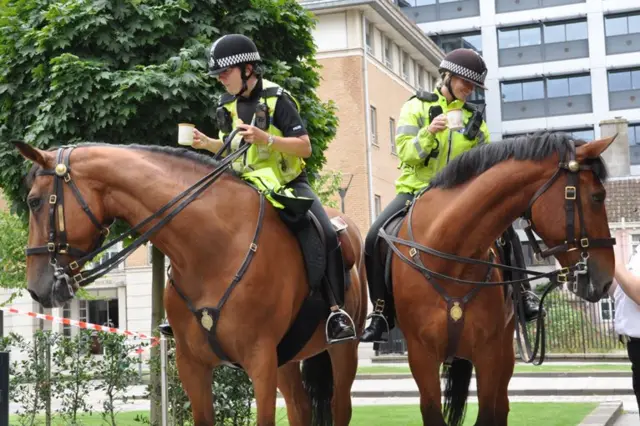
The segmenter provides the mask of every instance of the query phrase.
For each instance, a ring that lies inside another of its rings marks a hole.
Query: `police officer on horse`
[[[211,138],[195,129],[193,147],[217,153],[223,145],[223,140],[230,134],[234,127],[242,129],[231,143],[231,151],[237,150],[242,140],[252,145],[245,155],[237,159],[232,166],[239,172],[254,171],[269,167],[282,187],[292,189],[296,196],[314,199],[310,210],[319,221],[326,237],[326,273],[330,298],[334,302],[328,319],[327,342],[332,343],[354,339],[355,332],[351,318],[340,306],[344,303],[345,273],[341,247],[337,235],[321,202],[310,186],[305,168],[304,158],[308,158],[312,152],[309,136],[300,116],[298,101],[279,85],[263,78],[262,59],[254,42],[244,35],[232,34],[219,37],[210,48],[209,74],[216,77],[226,89],[226,93],[222,96],[216,114],[219,133],[218,138]],[[163,324],[160,330],[169,335],[171,330],[168,324]]]
[[[395,139],[398,155],[401,161],[401,175],[396,181],[396,196],[372,224],[365,241],[366,268],[371,301],[375,310],[370,314],[371,322],[359,340],[365,342],[387,342],[390,329],[394,327],[394,314],[392,296],[386,286],[384,260],[377,243],[379,230],[391,218],[410,205],[416,195],[428,185],[431,179],[455,157],[475,147],[489,142],[489,132],[481,111],[466,101],[476,87],[486,89],[484,85],[487,69],[484,59],[474,50],[461,48],[448,53],[439,66],[441,80],[432,92],[419,92],[405,103],[401,110]],[[527,282],[523,293],[526,319],[530,321],[538,317],[539,308]],[[453,131],[448,125],[447,113],[453,110],[462,110],[463,128]]]

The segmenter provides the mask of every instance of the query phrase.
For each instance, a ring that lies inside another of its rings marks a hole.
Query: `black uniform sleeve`
[[[273,117],[273,121],[274,126],[281,130],[284,137],[297,137],[309,134],[308,133],[299,114],[293,101],[284,93],[277,101]]]

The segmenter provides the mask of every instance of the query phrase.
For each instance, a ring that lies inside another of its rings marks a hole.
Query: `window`
[[[378,145],[377,138],[377,112],[375,107],[374,106],[370,106],[370,110],[371,130],[371,143],[374,145]]]
[[[591,78],[587,73],[580,75],[562,76],[520,81],[501,82],[501,93],[503,105],[502,112],[503,120],[514,120],[550,116],[555,116],[590,113],[593,109],[591,93]]]
[[[389,122],[389,129],[390,139],[391,153],[395,155],[396,153],[395,137],[396,135],[396,126],[395,119],[390,117]]]
[[[535,27],[528,27],[512,29],[502,29],[498,30],[498,35],[499,49],[503,49],[528,46],[538,45],[542,43],[541,32],[541,28],[537,26]]]
[[[365,38],[367,51],[368,53],[373,54],[374,50],[373,49],[373,44],[374,28],[372,23],[371,22],[367,22],[366,27],[366,34]]]
[[[553,78],[547,79],[547,96],[550,98],[575,96],[589,94],[591,93],[591,88],[590,84],[591,80],[589,75],[584,76]]]
[[[640,13],[629,15],[623,15],[609,16],[605,17],[605,31],[606,37],[640,33]]]
[[[584,40],[588,39],[588,30],[586,21],[576,21],[578,22],[560,23],[549,23],[544,25],[544,44],[561,43],[579,40]]]
[[[640,244],[640,234],[632,234],[631,237],[631,251],[632,255],[636,253],[637,248]]]
[[[428,89],[424,86],[424,77],[422,67],[418,66],[417,67],[416,71],[417,79],[417,86],[419,90],[424,90]]]
[[[615,317],[615,305],[613,300],[610,296],[605,298],[601,299],[600,304],[601,319],[604,321],[613,321]]]
[[[630,165],[640,165],[640,124],[631,124],[628,128],[628,134],[630,149]],[[637,237],[638,241],[636,244],[640,243],[640,234],[638,235],[634,235],[634,237]]]
[[[105,263],[110,259],[116,256],[122,249],[122,243],[117,243],[117,244],[109,248],[95,257],[94,259],[87,263],[84,269],[87,270],[94,268]],[[114,270],[123,269],[124,265],[123,263],[120,263]]]
[[[570,134],[573,138],[586,141],[593,141],[595,138],[595,133],[593,129],[578,129],[574,130],[567,130],[566,132]]]
[[[374,202],[375,216],[378,217],[382,210],[381,206],[382,206],[381,200],[381,196],[376,194],[374,197]]]
[[[502,98],[504,103],[540,99],[544,99],[544,84],[543,80],[533,80],[535,81],[530,81],[502,83]]]
[[[409,56],[406,52],[402,52],[402,76],[404,80],[408,82],[409,80],[409,76],[410,60]]]
[[[640,89],[640,69],[634,69],[636,70],[615,71],[611,71],[608,76],[609,90],[611,92],[621,91],[634,90]]]
[[[383,58],[386,66],[391,69],[393,67],[392,62],[392,54],[391,41],[388,37],[384,37],[384,54]]]
[[[473,49],[482,55],[482,40],[480,32],[469,32],[471,33],[448,34],[431,36],[432,39],[446,54],[458,48],[466,48]]]
[[[608,73],[609,99],[609,105],[611,110],[629,109],[640,107],[640,68],[633,69],[610,71]]]

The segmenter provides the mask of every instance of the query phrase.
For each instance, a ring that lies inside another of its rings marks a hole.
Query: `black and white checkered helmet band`
[[[210,67],[225,68],[239,64],[243,63],[252,62],[256,62],[261,60],[260,56],[258,52],[251,52],[247,53],[242,53],[220,58],[216,60],[213,55],[210,57],[209,64]]]
[[[443,60],[440,65],[440,68],[447,70],[454,74],[469,80],[483,85],[487,74],[487,69],[481,74],[475,71],[455,63],[451,62],[447,60]]]

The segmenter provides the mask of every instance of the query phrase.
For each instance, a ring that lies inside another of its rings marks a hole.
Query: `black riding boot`
[[[535,295],[531,289],[529,281],[521,284],[521,289],[522,299],[524,307],[524,316],[526,322],[531,322],[536,320],[540,314],[539,305],[539,298]]]
[[[371,323],[364,331],[360,338],[361,342],[384,343],[388,342],[390,327],[389,322],[384,312],[384,308],[385,304],[384,300],[378,299],[373,312],[367,317],[371,319]]]
[[[349,314],[340,307],[344,305],[345,281],[345,270],[340,243],[335,249],[328,253],[327,262],[327,278],[329,282],[329,299],[332,300],[331,312],[326,323],[326,334],[327,342],[331,344],[356,338],[355,331],[355,326]]]
[[[169,323],[163,323],[158,326],[160,333],[168,337],[173,337],[173,332],[171,327]]]

